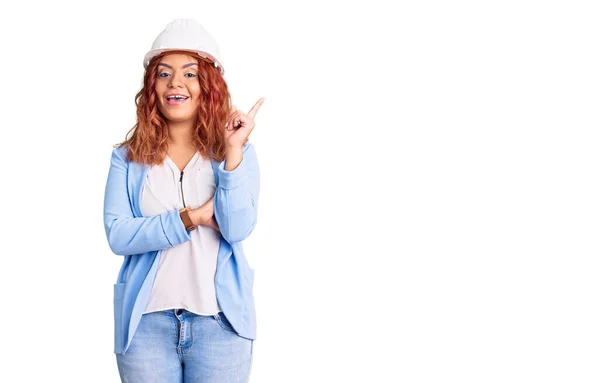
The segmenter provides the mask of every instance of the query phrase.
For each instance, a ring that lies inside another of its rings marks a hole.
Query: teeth
[[[177,95],[175,96],[169,96],[166,98],[171,99],[186,99],[188,98],[183,96]]]

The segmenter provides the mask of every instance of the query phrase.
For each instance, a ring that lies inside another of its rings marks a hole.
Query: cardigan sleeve
[[[254,145],[246,142],[242,155],[242,161],[233,171],[225,171],[226,161],[222,161],[218,167],[219,182],[214,196],[214,214],[223,238],[230,243],[241,241],[247,238],[253,230],[257,221],[257,213],[260,179],[259,168]]]
[[[130,204],[127,186],[127,176],[128,166],[119,148],[115,148],[112,154],[110,168],[105,189],[104,206],[104,226],[110,248],[116,255],[125,255],[142,254],[146,252],[172,247],[192,239],[190,235],[186,230],[177,209],[168,211],[159,215],[148,217],[134,217],[132,208]]]

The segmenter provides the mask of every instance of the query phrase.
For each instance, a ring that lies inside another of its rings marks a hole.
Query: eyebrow
[[[197,63],[191,62],[193,63],[189,63],[182,66],[182,69],[184,69],[194,65],[198,65]],[[163,63],[159,63],[158,66],[163,66],[169,68],[169,69],[173,69],[173,67],[167,64]]]

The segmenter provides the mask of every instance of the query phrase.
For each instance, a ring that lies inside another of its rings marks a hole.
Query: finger
[[[263,103],[264,101],[264,96],[262,99],[261,97],[251,109],[248,114],[249,118],[250,117],[253,121],[258,110]]]
[[[232,112],[231,113],[228,118],[227,116],[227,121],[225,124],[225,128],[228,130],[233,130],[233,128],[236,124],[236,120],[238,115],[242,113],[242,111],[238,110]]]
[[[228,126],[228,130],[231,131],[239,129],[240,125],[238,122],[234,121],[233,121],[231,125],[230,126],[229,128]]]
[[[248,129],[251,131],[254,125],[254,121],[247,115],[242,113],[239,117],[240,121],[240,128]]]
[[[228,118],[229,119],[237,110],[235,105],[232,105],[232,106],[229,111]]]
[[[239,110],[230,116],[228,126],[228,130],[233,130],[239,128],[240,122],[240,117],[243,113]]]
[[[235,105],[232,105],[232,107],[230,109],[228,117],[228,121],[229,121],[231,117],[237,110]],[[228,123],[226,123],[225,125],[227,128],[228,124]]]
[[[247,130],[246,134],[250,134],[255,125],[254,121],[244,114],[240,115],[240,125],[238,130]]]

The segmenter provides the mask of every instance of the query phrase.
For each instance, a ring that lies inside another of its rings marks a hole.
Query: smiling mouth
[[[189,97],[181,96],[170,96],[166,98],[168,106],[169,105],[179,105],[185,102],[188,98]]]

